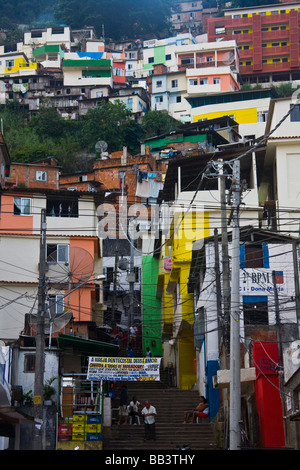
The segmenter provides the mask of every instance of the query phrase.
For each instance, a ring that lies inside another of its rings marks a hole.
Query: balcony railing
[[[209,62],[206,62],[198,60],[194,63],[186,64],[179,64],[179,70],[182,71],[188,69],[207,68],[220,67],[229,66],[234,69],[236,66],[235,59],[231,64],[231,60],[234,56],[228,55],[228,60],[220,61],[215,62],[214,60]]]

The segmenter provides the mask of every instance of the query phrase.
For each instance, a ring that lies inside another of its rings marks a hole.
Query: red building
[[[283,81],[294,81],[300,79],[299,44],[300,3],[285,3],[283,4],[226,10],[223,17],[209,18],[208,23],[208,42],[235,39],[239,48],[240,62],[240,74],[244,83],[265,83]]]

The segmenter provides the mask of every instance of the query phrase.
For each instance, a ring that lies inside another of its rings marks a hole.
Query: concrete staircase
[[[123,424],[119,425],[115,424],[117,419],[113,420],[113,426],[103,428],[103,450],[176,450],[177,446],[185,444],[190,446],[191,450],[216,450],[216,445],[212,426],[208,421],[197,424],[183,424],[183,416],[185,410],[193,408],[199,401],[199,393],[196,391],[185,390],[185,391],[174,388],[167,388],[161,383],[135,383],[127,382],[128,395],[128,399],[131,400],[132,396],[136,396],[143,406],[146,399],[155,407],[157,412],[156,425],[156,440],[144,441],[144,426],[142,420],[140,425]],[[115,409],[118,405],[118,399],[115,399],[113,405]],[[113,416],[118,418],[118,411],[115,410]]]

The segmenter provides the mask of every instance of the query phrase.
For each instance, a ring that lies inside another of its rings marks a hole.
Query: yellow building
[[[264,135],[265,127],[267,119],[270,102],[274,95],[270,89],[255,89],[236,92],[231,92],[219,94],[212,96],[201,96],[190,98],[189,100],[191,107],[191,121],[195,122],[214,119],[224,116],[229,116],[239,124],[239,134],[243,137],[253,137],[257,138]]]
[[[35,62],[30,62],[27,60],[25,55],[21,54],[15,55],[11,57],[6,57],[4,72],[5,74],[9,74],[9,75],[13,74],[20,73],[24,74],[24,71],[28,71],[32,72],[33,70],[37,70],[37,63]]]
[[[162,330],[165,348],[165,360],[168,361],[168,356],[174,358],[177,381],[177,386],[181,389],[189,389],[196,383],[196,373],[194,365],[196,355],[194,343],[194,295],[188,292],[188,281],[192,256],[192,241],[209,235],[209,227],[208,214],[203,212],[189,211],[184,209],[176,211],[173,215],[169,234],[162,244],[160,264],[160,272],[158,278],[158,290],[162,297]]]

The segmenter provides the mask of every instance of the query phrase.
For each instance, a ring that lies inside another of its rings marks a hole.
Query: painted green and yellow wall
[[[203,238],[210,235],[209,230],[209,218],[207,212],[199,212],[191,211],[187,213],[184,211],[175,213],[171,228],[171,234],[169,239],[162,249],[160,261],[160,270],[158,275],[157,292],[161,291],[162,299],[162,311],[163,333],[174,339],[177,377],[177,386],[181,389],[189,389],[196,383],[196,373],[194,365],[196,354],[194,343],[194,295],[188,292],[188,283],[192,254],[192,243],[197,239]],[[172,259],[168,269],[166,269],[166,259],[170,257]]]
[[[142,293],[143,330],[143,352],[145,356],[148,347],[149,347],[153,357],[162,357],[163,352],[162,347],[162,330],[161,307],[161,298],[156,296],[156,286],[159,269],[159,260],[151,255],[144,255],[142,262],[142,277],[143,281],[142,284],[143,288]]]

